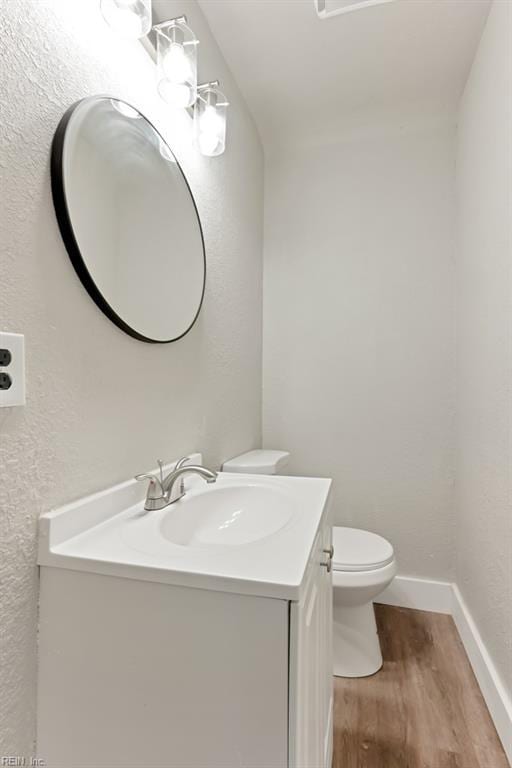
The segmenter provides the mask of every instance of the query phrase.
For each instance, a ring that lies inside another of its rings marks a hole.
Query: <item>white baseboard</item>
[[[481,691],[509,761],[512,767],[512,702],[509,694],[504,686],[471,615],[456,584],[448,582],[401,576],[397,576],[389,587],[378,597],[377,602],[385,604],[452,615]]]
[[[446,614],[452,614],[452,584],[448,582],[423,579],[398,575],[387,589],[378,597],[377,602],[385,604]]]
[[[456,584],[452,584],[452,590],[453,600],[452,615],[482,693],[510,764],[512,765],[512,701],[499,675],[463,598]]]

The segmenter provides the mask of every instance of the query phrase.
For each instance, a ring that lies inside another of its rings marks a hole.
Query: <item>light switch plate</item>
[[[21,406],[25,405],[25,343],[24,335],[4,332],[0,332],[0,349],[6,349],[10,351],[11,355],[11,360],[9,364],[5,366],[0,366],[0,372],[8,375],[11,379],[12,383],[9,389],[0,389],[0,407],[6,407]]]

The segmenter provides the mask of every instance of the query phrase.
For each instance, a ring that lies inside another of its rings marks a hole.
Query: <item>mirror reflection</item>
[[[202,231],[195,203],[184,175],[171,149],[152,125],[138,110],[122,101],[104,97],[94,97],[81,101],[66,113],[55,135],[52,158],[52,186],[57,217],[70,257],[85,287],[101,309],[123,330],[141,340],[161,343],[176,340],[189,331],[198,315],[203,298],[205,278],[205,258]]]

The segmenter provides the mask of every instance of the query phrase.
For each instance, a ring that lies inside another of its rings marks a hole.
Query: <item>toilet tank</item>
[[[225,462],[222,467],[222,471],[233,473],[260,474],[272,475],[277,474],[282,474],[289,462],[290,453],[278,450],[258,449],[244,453]]]

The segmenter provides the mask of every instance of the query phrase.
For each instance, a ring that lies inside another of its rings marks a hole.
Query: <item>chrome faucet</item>
[[[183,457],[176,464],[174,469],[164,478],[163,471],[163,462],[158,459],[159,471],[159,477],[147,473],[136,475],[135,479],[139,481],[148,480],[149,482],[144,509],[148,511],[159,510],[181,499],[186,494],[183,478],[185,474],[190,473],[200,475],[208,484],[217,481],[217,472],[200,465],[185,465],[190,457]]]

